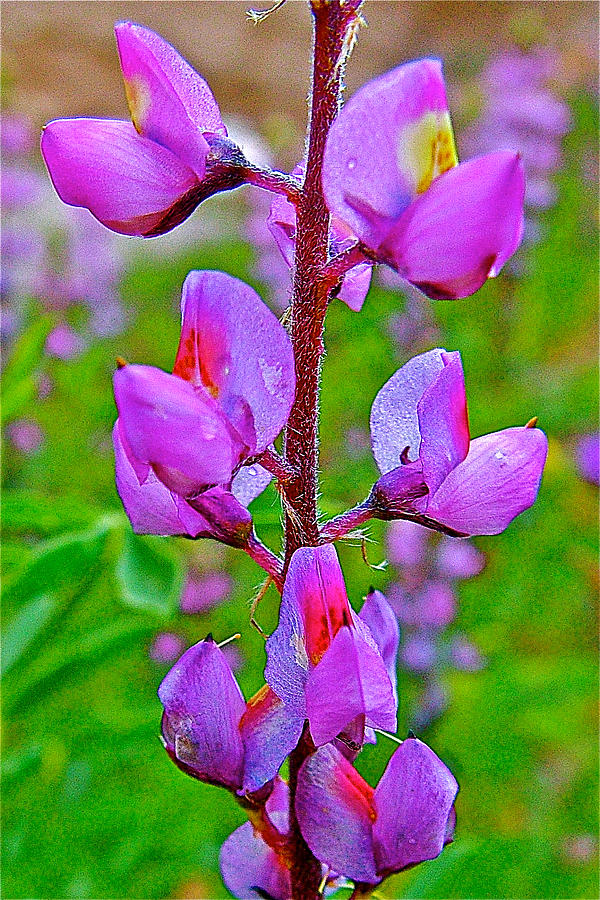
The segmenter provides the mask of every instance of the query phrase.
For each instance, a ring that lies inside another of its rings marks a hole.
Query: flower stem
[[[356,243],[340,253],[329,261],[322,272],[323,279],[329,284],[332,289],[336,287],[343,277],[350,269],[359,264],[374,261],[367,254],[366,248],[360,243]]]
[[[248,554],[261,568],[268,573],[276,587],[281,592],[283,584],[283,577],[282,573],[283,565],[282,560],[278,557],[256,537],[255,533],[251,533],[248,538],[243,548]]]
[[[252,165],[249,165],[243,169],[245,182],[269,191],[285,195],[295,205],[299,203],[301,195],[301,187],[298,180],[287,174],[273,170],[256,167]]]
[[[291,310],[291,338],[294,350],[296,377],[296,395],[285,432],[284,455],[297,476],[286,484],[286,517],[284,577],[293,552],[301,546],[317,546],[320,542],[317,505],[319,388],[324,347],[323,338],[324,322],[332,286],[322,275],[329,258],[329,214],[322,191],[322,166],[327,135],[340,106],[343,83],[344,63],[351,48],[361,0],[311,0],[314,27],[313,36],[313,77],[310,102],[305,182],[296,209],[296,231],[295,270]],[[291,873],[292,900],[316,900],[322,875],[321,866],[303,839],[295,814],[295,797],[298,772],[303,762],[313,749],[311,741],[304,737],[289,757],[290,828],[292,860]]]
[[[322,542],[332,542],[345,536],[368,521],[373,517],[373,511],[367,500],[353,508],[331,519],[322,526],[320,532]]]
[[[293,479],[296,473],[287,460],[280,456],[274,447],[268,447],[256,460],[279,481],[283,486]]]

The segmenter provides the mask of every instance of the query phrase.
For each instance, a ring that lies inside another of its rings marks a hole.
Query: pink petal
[[[267,897],[273,900],[287,900],[291,895],[290,871],[282,862],[277,853],[267,845],[259,834],[255,833],[252,823],[248,821],[233,832],[222,845],[219,856],[221,874],[226,887],[234,897],[244,900],[253,900]]]
[[[243,466],[236,474],[233,479],[231,487],[231,491],[236,499],[245,506],[247,506],[264,491],[273,478],[272,474],[256,463],[248,466]]]
[[[533,504],[537,496],[547,452],[547,438],[541,430],[536,428],[514,427],[480,437],[472,441],[466,459],[452,471],[432,498],[427,511],[427,516],[464,534],[497,534],[503,531],[514,518]]]
[[[310,672],[306,687],[306,708],[312,737],[317,747],[334,739],[357,715],[365,715],[366,724],[395,732],[396,728],[396,702],[391,682],[383,660],[377,648],[364,640],[354,627],[341,627],[318,665]]]
[[[453,775],[432,750],[418,739],[406,739],[394,753],[375,791],[373,801],[378,814],[373,829],[377,871],[381,874],[395,872],[422,861],[435,858],[442,850],[447,838],[448,823],[459,786]]]
[[[422,59],[402,65],[364,85],[343,107],[329,132],[324,158],[323,185],[326,201],[332,213],[346,223],[367,246],[374,248],[380,244],[394,223],[418,193],[426,189],[433,177],[456,161],[440,60]]]
[[[41,149],[56,191],[66,204],[88,208],[104,226],[123,234],[143,236],[169,230],[189,216],[197,204],[193,195],[200,184],[194,172],[167,149],[139,135],[128,121],[75,118],[54,120],[45,127],[41,141]]]
[[[280,698],[300,711],[305,709],[304,692],[309,669],[317,664],[341,627],[351,623],[352,619],[342,573],[334,546],[330,544],[314,548],[300,548],[292,557],[283,590],[278,627],[266,641],[267,661],[265,672],[266,681]]]
[[[224,543],[237,548],[245,548],[252,530],[252,516],[245,507],[234,496],[230,491],[217,486],[188,499],[187,505],[200,514],[208,522],[211,532],[211,536]]]
[[[523,233],[523,202],[525,185],[523,168],[519,156],[513,153],[501,151],[472,159],[438,177],[425,193],[418,197],[402,215],[378,248],[383,257],[404,277],[433,299],[454,299],[468,296],[476,291],[488,277],[494,277],[518,247]]]
[[[287,265],[292,269],[294,262],[296,227],[296,213],[294,205],[282,195],[276,195],[272,201],[267,224]],[[345,274],[337,296],[343,302],[353,311],[360,311],[370,287],[372,270],[372,263],[366,262],[354,267]],[[335,255],[341,252],[356,241],[356,236],[338,220],[333,218],[330,225],[331,253]],[[305,165],[301,164],[295,167],[292,174],[300,177],[304,175]]]
[[[245,712],[240,722],[240,729],[244,746],[244,776],[242,791],[247,792],[256,791],[276,776],[284,761],[291,751],[296,747],[301,736],[304,724],[304,714],[299,715],[284,703],[268,686],[264,685],[248,702]]]
[[[421,440],[417,408],[423,394],[436,380],[444,367],[443,349],[435,349],[412,358],[393,375],[380,390],[373,403],[370,420],[371,436],[374,456],[380,471],[384,474],[402,465],[402,452],[408,447],[410,460],[418,459]]]
[[[373,803],[373,790],[339,751],[330,744],[320,748],[304,762],[299,772],[296,799],[296,814],[303,837],[315,856],[338,873],[352,879],[372,884],[380,881],[376,871],[373,847],[372,831],[375,814]]]
[[[394,699],[397,707],[397,662],[400,633],[397,618],[383,593],[377,590],[370,590],[360,612],[359,617],[368,627],[381,655],[392,686]]]
[[[419,401],[417,409],[421,439],[420,456],[423,466],[423,476],[430,493],[433,494],[451,470],[464,460],[468,453],[470,440],[463,369],[459,351],[451,353],[442,353],[444,368],[424,393]]]
[[[168,149],[195,172],[199,179],[203,179],[209,146],[203,136],[205,132],[227,135],[219,109],[207,84],[170,44],[157,34],[143,26],[123,21],[114,27],[131,117],[138,132]]]
[[[277,436],[286,422],[294,399],[295,377],[293,353],[289,336],[277,319],[252,288],[240,280],[219,271],[192,271],[187,275],[182,292],[182,332],[173,373],[195,385],[202,385],[215,400],[252,452],[262,452]]]
[[[117,490],[135,533],[169,536],[178,535],[185,535],[193,538],[212,535],[211,527],[205,519],[159,481],[150,466],[137,462],[126,444],[119,419],[113,428],[113,440],[115,455],[115,469]],[[140,472],[140,467],[144,475],[141,481],[136,472]]]
[[[187,650],[165,677],[157,692],[165,710],[163,721],[163,734],[169,753],[188,772],[201,780],[238,790],[242,782],[243,760],[243,747],[238,725],[245,709],[243,697],[235,678],[222,652],[213,640],[209,637]]]
[[[114,374],[115,397],[120,416],[122,431],[132,452],[138,460],[151,466],[162,482],[171,489],[184,496],[199,492],[214,484],[222,484],[230,481],[232,472],[244,450],[231,431],[212,399],[195,390],[192,385],[151,366],[127,365]]]

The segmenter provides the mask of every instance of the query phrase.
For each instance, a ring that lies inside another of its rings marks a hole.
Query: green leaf
[[[2,762],[1,770],[2,780],[5,785],[8,780],[17,779],[31,770],[34,766],[38,764],[42,755],[42,745],[37,744],[30,744],[23,748],[5,753]]]
[[[122,602],[129,607],[150,612],[166,618],[175,612],[183,578],[183,574],[180,564],[169,554],[163,551],[163,545],[159,539],[142,537],[131,532],[126,532],[122,552],[115,569]]]
[[[0,415],[3,423],[9,422],[18,416],[36,395],[37,391],[37,384],[34,372],[42,361],[45,343],[47,337],[53,325],[53,319],[48,316],[38,316],[30,327],[18,338],[13,347],[11,355],[3,375],[2,407]]]
[[[26,490],[13,490],[4,492],[2,504],[2,519],[4,532],[9,531],[44,536],[89,525],[99,517],[99,510],[75,497],[46,495],[39,491],[33,492]]]
[[[147,622],[141,622],[137,619],[120,619],[100,628],[93,629],[81,636],[75,644],[64,645],[54,645],[38,659],[32,670],[28,670],[21,678],[11,684],[9,696],[4,698],[5,711],[9,713],[15,709],[20,708],[30,700],[39,700],[44,690],[55,690],[61,679],[72,672],[85,678],[84,665],[92,660],[95,666],[105,657],[124,645],[147,638],[152,629]]]
[[[26,651],[50,620],[57,610],[59,601],[55,594],[44,594],[26,604],[16,615],[5,629],[2,636],[2,655],[0,665],[0,672],[3,676],[19,659]]]
[[[101,557],[109,529],[122,521],[121,517],[105,517],[95,526],[83,532],[67,535],[41,543],[35,550],[29,563],[14,577],[6,580],[4,592],[4,603],[9,608],[13,605],[21,606],[44,595],[62,591],[73,596],[90,578]]]

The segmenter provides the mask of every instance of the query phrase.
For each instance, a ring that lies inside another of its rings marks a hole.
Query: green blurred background
[[[73,361],[48,358],[42,348],[57,315],[38,299],[25,298],[22,333],[5,358],[3,409],[7,424],[24,418],[40,424],[45,438],[35,453],[23,454],[6,441],[3,471],[3,897],[12,898],[215,898],[228,896],[218,874],[218,847],[244,817],[225,792],[194,782],[171,765],[158,740],[161,709],[155,690],[168,667],[154,662],[147,652],[158,632],[175,632],[190,645],[211,630],[219,641],[239,630],[244,664],[237,677],[247,697],[262,684],[264,642],[248,623],[248,603],[262,579],[254,563],[209,543],[133,538],[115,492],[109,434],[115,417],[110,380],[116,355],[170,369],[178,340],[178,298],[183,279],[190,268],[221,268],[250,282],[268,299],[270,288],[255,276],[255,250],[243,239],[249,199],[242,193],[206,202],[161,252],[157,242],[120,241],[124,259],[120,289],[130,322],[122,335],[93,342]],[[520,251],[520,275],[506,273],[463,302],[427,304],[442,345],[462,352],[474,436],[539,417],[551,445],[539,502],[499,536],[475,541],[488,557],[483,574],[461,584],[458,625],[484,652],[489,664],[480,673],[451,672],[452,705],[423,736],[451,768],[460,783],[457,840],[439,859],[388,881],[380,896],[415,898],[597,898],[597,678],[595,600],[597,589],[597,488],[578,477],[573,456],[577,435],[597,429],[597,259],[594,161],[596,152],[595,5],[584,3],[373,3],[349,70],[349,87],[410,56],[444,53],[459,147],[470,112],[471,85],[490,53],[505,45],[547,42],[562,55],[558,91],[570,106],[574,127],[566,137],[556,205],[541,215],[542,240]],[[244,21],[244,3],[5,3],[3,13],[5,108],[29,115],[37,126],[55,115],[126,115],[111,27],[115,20],[130,17],[162,32],[209,80],[225,115],[245,116],[275,151],[277,164],[292,167],[302,149],[310,22],[304,2],[289,3],[256,30]],[[322,414],[322,508],[332,514],[364,497],[377,473],[369,454],[348,451],[348,432],[366,430],[372,397],[405,358],[390,337],[389,316],[402,309],[403,295],[377,285],[359,315],[334,302],[327,321]],[[178,598],[188,562],[202,570],[225,569],[235,578],[232,599],[204,616],[178,613]],[[356,607],[371,583],[384,589],[391,575],[366,568],[358,546],[339,548],[350,597]],[[271,547],[278,547],[280,513],[276,492],[271,488],[251,507],[259,534]],[[363,753],[358,767],[374,784],[393,748],[384,741]],[[416,679],[400,673],[400,735],[406,730]],[[267,630],[276,623],[277,597],[273,591],[261,603],[260,621]],[[55,389],[41,402],[37,390],[41,376],[50,376]],[[76,307],[66,311],[69,324],[79,326],[85,313]],[[377,542],[368,552],[377,563],[386,553]],[[381,540],[384,526],[372,526],[371,537]]]

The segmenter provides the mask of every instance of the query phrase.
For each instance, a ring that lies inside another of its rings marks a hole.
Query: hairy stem
[[[243,169],[245,182],[272,192],[285,195],[295,205],[299,203],[301,195],[301,188],[298,180],[287,174],[268,169],[262,169],[253,165],[249,165]]]
[[[291,338],[294,350],[296,375],[296,395],[285,433],[284,453],[296,476],[286,484],[285,572],[294,551],[301,546],[317,546],[320,542],[317,505],[318,487],[318,421],[320,376],[324,350],[323,339],[324,322],[332,285],[322,274],[329,258],[329,214],[322,191],[322,166],[327,134],[340,107],[345,59],[352,45],[351,35],[356,25],[360,0],[310,0],[314,22],[313,69],[305,180],[301,196],[296,208],[296,234],[295,269],[291,311]],[[302,739],[289,758],[290,834],[292,855],[291,878],[293,900],[316,900],[321,879],[321,866],[304,841],[295,816],[295,795],[299,767],[313,749],[309,740]]]
[[[322,526],[320,533],[322,542],[332,542],[343,537],[373,518],[373,511],[367,500],[353,508],[331,519]]]
[[[252,532],[243,548],[248,554],[262,569],[268,573],[276,587],[281,592],[283,584],[283,574],[282,576],[283,565],[282,560],[278,557],[255,536]]]

